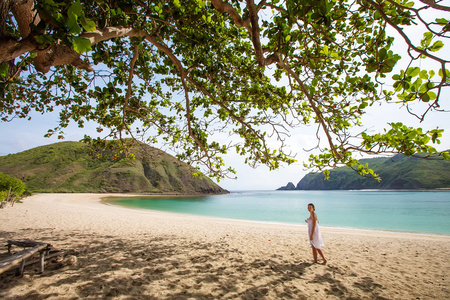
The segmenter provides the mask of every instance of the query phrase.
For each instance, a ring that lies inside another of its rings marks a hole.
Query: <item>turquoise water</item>
[[[311,202],[315,204],[316,210],[321,226],[351,228],[385,230],[426,233],[450,235],[450,191],[242,191],[224,195],[220,195],[200,197],[175,197],[114,199],[108,202],[113,204],[136,208],[233,219],[295,224],[305,224],[304,220],[308,217],[307,204]]]

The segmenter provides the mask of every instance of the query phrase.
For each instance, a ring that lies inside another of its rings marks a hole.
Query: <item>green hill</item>
[[[222,194],[228,192],[203,175],[194,177],[195,169],[162,151],[144,144],[136,144],[130,151],[136,155],[134,160],[115,158],[113,153],[104,152],[103,158],[99,159],[89,154],[89,146],[79,142],[62,142],[28,150],[20,153],[0,157],[0,172],[19,178],[24,182],[30,192],[89,192],[102,193],[106,192],[119,193],[166,193],[189,194]]]
[[[439,157],[434,157],[427,159],[416,157],[409,157],[399,154],[392,157],[386,158],[361,159],[360,163],[364,164],[368,163],[373,170],[380,175],[382,180],[379,182],[370,178],[365,178],[359,175],[353,170],[347,167],[341,167],[331,171],[329,180],[325,180],[323,173],[308,174],[302,178],[295,188],[295,190],[324,190],[379,189],[437,189],[450,188],[450,161],[446,161]],[[279,189],[281,190],[288,190],[287,186]]]

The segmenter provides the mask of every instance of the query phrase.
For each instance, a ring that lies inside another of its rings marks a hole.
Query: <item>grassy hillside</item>
[[[330,190],[371,189],[429,189],[450,188],[450,161],[445,161],[438,157],[434,158],[426,159],[414,157],[407,157],[404,155],[400,154],[393,157],[387,158],[382,158],[364,159],[360,161],[362,164],[368,163],[370,167],[380,174],[381,182],[377,182],[376,180],[362,177],[350,168],[342,167],[331,171],[329,180],[325,180],[323,173],[311,174],[307,174],[296,186],[295,190]]]
[[[131,150],[137,156],[135,160],[118,159],[112,154],[105,153],[104,158],[100,159],[90,155],[88,145],[77,142],[62,142],[28,150],[23,152],[0,157],[0,172],[19,178],[26,184],[28,190],[32,192],[101,192],[151,193],[210,194],[219,194],[227,192],[213,182],[205,176],[193,176],[195,169],[164,152],[144,144],[136,144]]]

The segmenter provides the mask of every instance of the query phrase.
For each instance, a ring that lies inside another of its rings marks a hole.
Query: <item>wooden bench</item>
[[[41,263],[40,264],[40,273],[43,273],[44,271],[45,256],[49,254],[49,251],[52,245],[45,243],[37,242],[29,240],[8,240],[8,253],[11,253],[11,249],[12,245],[20,246],[25,248],[28,247],[32,247],[11,255],[0,262],[0,274],[14,268],[18,266],[18,273],[20,276],[23,272],[25,265],[37,262]],[[39,260],[27,263],[25,262],[30,258],[37,254],[38,252],[40,256]]]

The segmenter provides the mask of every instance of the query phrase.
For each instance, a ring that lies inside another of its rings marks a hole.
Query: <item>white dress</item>
[[[320,231],[318,222],[317,217],[317,215],[315,215],[316,219],[316,224],[312,240],[310,240],[310,244],[315,248],[317,249],[321,249],[324,245]],[[313,227],[313,223],[310,217],[305,221],[308,223],[308,239],[311,235],[311,232]]]

